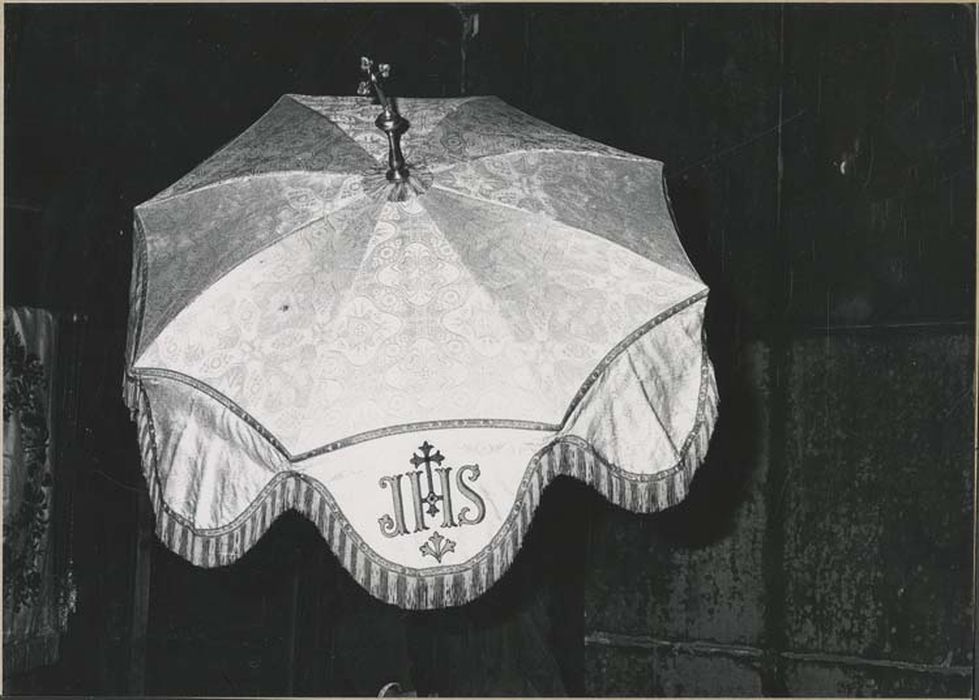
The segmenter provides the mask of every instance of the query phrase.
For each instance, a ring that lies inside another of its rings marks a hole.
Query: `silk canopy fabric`
[[[562,473],[589,483],[615,504],[641,513],[679,503],[705,452],[716,415],[716,386],[701,334],[707,291],[678,242],[663,187],[662,164],[564,132],[490,97],[399,100],[400,111],[412,124],[402,142],[411,174],[406,186],[386,181],[387,138],[373,124],[379,108],[363,98],[284,96],[251,128],[174,185],[137,208],[126,398],[138,422],[144,470],[156,511],[158,536],[172,549],[201,567],[230,564],[248,550],[282,511],[295,508],[314,522],[349,573],[377,597],[406,608],[431,608],[464,603],[491,587],[514,559],[546,484]]]

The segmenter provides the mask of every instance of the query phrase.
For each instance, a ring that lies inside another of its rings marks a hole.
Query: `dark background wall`
[[[71,452],[78,603],[57,666],[4,680],[7,693],[373,694],[390,679],[425,694],[758,695],[764,694],[969,695],[972,682],[972,492],[975,224],[975,6],[693,6],[7,6],[5,10],[5,302],[86,314],[80,435]],[[147,517],[134,434],[120,400],[133,206],[165,187],[256,119],[281,93],[350,94],[361,52],[395,63],[397,93],[433,96],[490,93],[565,129],[663,161],[683,243],[712,291],[707,330],[724,403],[711,452],[684,505],[647,518],[619,511],[577,483],[556,483],[546,495],[527,543],[511,572],[484,598],[460,609],[412,615],[374,601],[344,573],[310,524],[288,515],[240,563],[222,570],[197,570],[138,532]]]

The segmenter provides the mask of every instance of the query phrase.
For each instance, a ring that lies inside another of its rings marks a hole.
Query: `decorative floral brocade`
[[[704,455],[716,416],[717,388],[701,335],[707,290],[682,250],[665,197],[661,164],[561,130],[490,97],[398,100],[399,108],[412,125],[402,141],[410,174],[406,182],[387,181],[387,137],[373,124],[380,108],[361,98],[285,96],[249,130],[169,189],[137,208],[137,242],[126,395],[138,424],[143,461],[161,539],[178,554],[203,567],[230,563],[247,551],[281,513],[291,508],[307,515],[353,577],[378,598],[404,607],[425,608],[464,603],[492,586],[516,555],[546,485],[561,473],[588,483],[615,504],[644,513],[678,504]]]

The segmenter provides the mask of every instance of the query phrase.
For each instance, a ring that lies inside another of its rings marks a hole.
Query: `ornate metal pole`
[[[381,79],[389,77],[391,68],[389,64],[375,64],[373,60],[367,57],[361,57],[361,70],[367,75],[367,79],[362,81],[358,88],[358,95],[368,96],[373,92],[382,109],[374,124],[387,135],[389,150],[388,158],[389,166],[386,176],[390,182],[404,182],[408,177],[409,172],[400,145],[401,136],[409,128],[410,123],[398,113],[394,101],[386,96],[381,85]]]

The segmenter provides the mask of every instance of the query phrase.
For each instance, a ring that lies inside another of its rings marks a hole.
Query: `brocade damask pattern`
[[[645,160],[634,155],[565,131],[514,108],[495,97],[482,97],[460,106],[448,117],[435,126],[416,154],[419,159],[429,162],[434,171],[453,163],[466,162],[495,155],[512,154],[529,151],[561,151],[575,153],[587,153],[627,160]]]
[[[441,188],[545,216],[605,238],[680,274],[697,277],[675,235],[666,201],[662,191],[662,165],[646,160],[612,160],[581,153],[563,153],[530,151],[486,157],[455,165],[439,172],[436,182]]]
[[[252,126],[179,181],[156,196],[154,200],[161,200],[232,179],[268,173],[298,171],[310,172],[349,173],[359,172],[374,165],[371,156],[336,125],[285,95]]]
[[[398,100],[399,109],[412,124],[403,142],[410,175],[405,183],[386,180],[387,138],[373,125],[379,108],[363,98],[286,96],[249,130],[171,188],[137,208],[137,244],[126,397],[139,422],[141,447],[162,540],[196,564],[217,565],[238,558],[287,506],[312,518],[340,559],[361,584],[383,599],[413,608],[467,600],[493,583],[513,558],[544,488],[560,469],[596,487],[616,504],[648,512],[677,503],[706,449],[716,410],[716,386],[700,337],[706,289],[679,244],[663,189],[662,165],[558,129],[490,97]],[[441,499],[444,535],[399,527],[391,517],[413,498],[415,522],[422,523],[419,478],[404,456],[435,439],[451,459],[427,485],[429,499]],[[486,514],[456,531],[446,483]]]
[[[455,418],[491,418],[558,423],[576,389],[613,344],[658,311],[698,291],[700,287],[589,234],[521,212],[504,210],[436,191],[405,203],[384,203],[372,218],[361,219],[371,230],[354,229],[342,237],[320,221],[266,249],[222,279],[172,321],[137,365],[167,368],[208,383],[257,418],[293,452],[303,452],[347,436],[399,423]]]
[[[374,124],[381,107],[362,97],[313,96],[291,95],[292,99],[319,113],[338,127],[379,162],[386,163],[388,150],[386,136]],[[418,160],[413,151],[416,143],[423,143],[434,128],[459,107],[471,101],[481,99],[474,97],[433,99],[415,98],[395,99],[401,115],[409,116],[410,127],[403,137],[401,146],[410,165]]]

